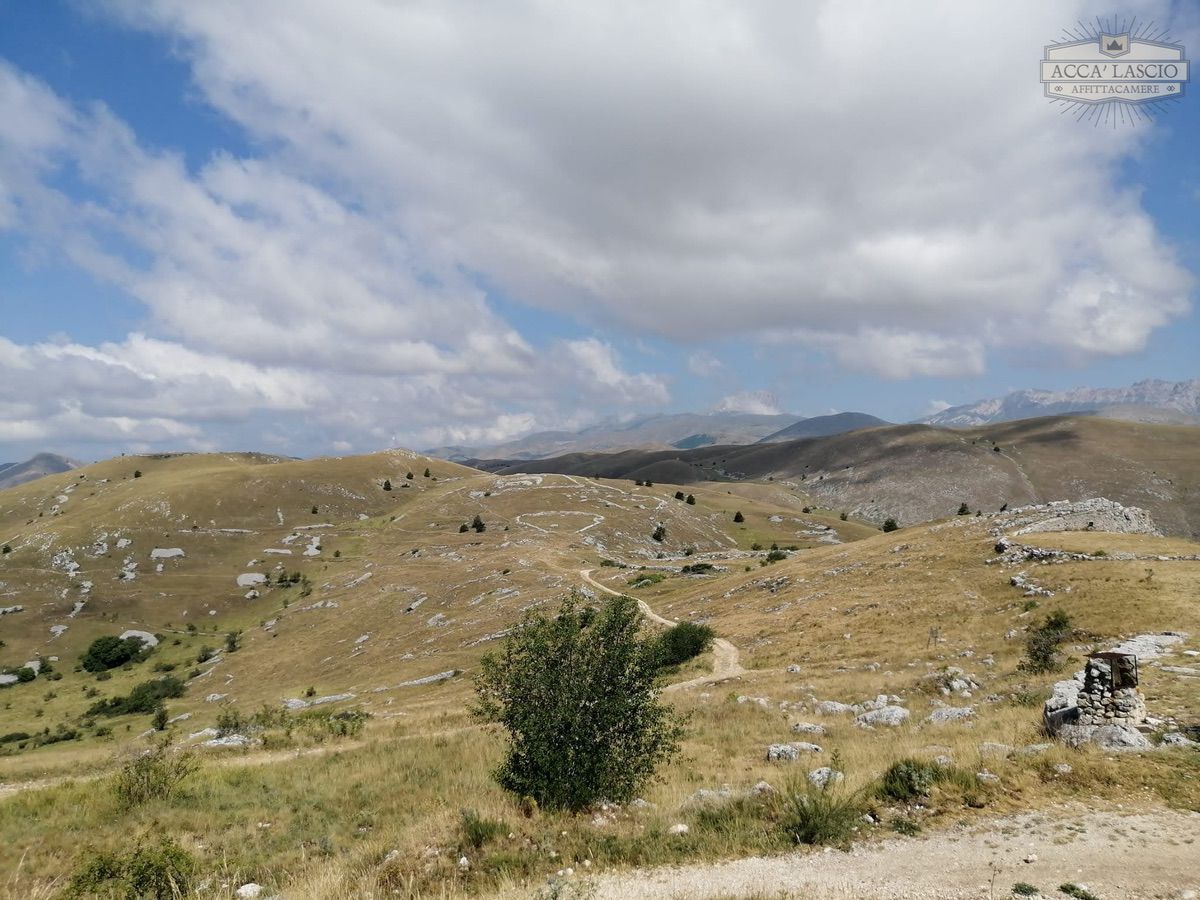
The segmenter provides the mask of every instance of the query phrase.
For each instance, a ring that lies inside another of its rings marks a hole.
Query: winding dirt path
[[[718,683],[741,676],[747,672],[740,664],[740,651],[728,640],[716,637],[713,642],[713,668],[711,674],[672,684],[663,689],[666,693]],[[638,599],[639,610],[650,620],[664,627],[671,627],[679,623],[657,614],[645,601]],[[593,568],[579,570],[581,578],[592,587],[613,596],[626,596],[620,592],[606,586],[592,578]]]

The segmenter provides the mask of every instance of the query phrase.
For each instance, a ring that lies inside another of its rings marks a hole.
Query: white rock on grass
[[[213,748],[229,747],[238,748],[244,748],[250,746],[256,742],[252,739],[242,734],[232,734],[212,739],[204,742],[202,746]]]
[[[244,573],[237,577],[236,582],[239,587],[248,588],[263,584],[267,582],[267,575],[260,573]]]
[[[792,725],[792,732],[799,734],[808,734],[820,736],[827,734],[824,726],[817,724],[805,722],[797,722]]]
[[[261,896],[263,890],[262,886],[253,882],[241,885],[235,892],[235,896],[241,900],[252,900]]]
[[[826,700],[817,702],[815,706],[815,710],[818,714],[825,715],[836,715],[845,714],[853,712],[853,707],[849,704],[842,703],[835,701]]]
[[[828,767],[821,767],[809,772],[807,777],[809,782],[817,788],[823,789],[831,784],[842,781],[844,777],[843,773]]]
[[[795,761],[799,759],[801,753],[822,753],[822,748],[818,745],[805,742],[796,742],[787,744],[774,744],[769,746],[767,750],[767,761]]]
[[[155,560],[182,558],[186,556],[184,550],[180,548],[155,548],[150,553],[150,559]]]
[[[150,647],[158,646],[159,639],[149,632],[138,630],[126,630],[119,635],[121,640],[125,640],[129,638],[137,638]]]
[[[855,719],[855,724],[860,727],[867,728],[872,728],[876,726],[891,727],[898,727],[910,718],[910,714],[908,710],[898,706],[885,706],[858,715]]]
[[[677,836],[687,835],[689,832],[689,826],[685,823],[676,823],[669,827],[668,832],[669,834]]]
[[[949,722],[964,720],[973,717],[975,712],[973,707],[945,707],[934,710],[927,718],[927,721],[934,724],[943,724]]]

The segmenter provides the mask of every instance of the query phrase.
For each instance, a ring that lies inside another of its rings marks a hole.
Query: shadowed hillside
[[[1200,428],[1132,423],[1093,417],[1049,417],[963,430],[917,425],[886,426],[820,438],[747,446],[707,447],[689,451],[629,451],[611,454],[577,454],[539,461],[479,461],[475,465],[497,472],[554,472],[679,482],[774,479],[813,499],[818,506],[847,510],[852,515],[878,524],[892,516],[902,523],[920,522],[951,514],[965,501],[972,512],[1053,500],[1103,496],[1150,510],[1165,533],[1200,536]]]

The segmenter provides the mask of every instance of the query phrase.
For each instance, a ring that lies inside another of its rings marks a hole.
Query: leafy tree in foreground
[[[661,656],[657,641],[639,635],[641,616],[636,601],[628,597],[611,598],[598,609],[581,607],[577,597],[567,597],[553,618],[531,610],[501,650],[484,657],[475,683],[479,702],[474,713],[484,720],[501,724],[508,732],[509,750],[495,774],[501,786],[517,795],[532,797],[540,806],[578,811],[600,801],[627,802],[653,776],[658,766],[676,753],[682,732],[682,719],[657,699],[654,684]]]

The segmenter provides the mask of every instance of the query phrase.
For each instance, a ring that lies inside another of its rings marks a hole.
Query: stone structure
[[[1075,731],[1093,726],[1117,726],[1132,730],[1143,724],[1146,717],[1145,701],[1138,689],[1137,655],[1125,652],[1110,651],[1089,655],[1085,668],[1071,680],[1056,683],[1053,694],[1045,703],[1043,719],[1047,732],[1068,738]]]
[[[1093,654],[1089,657],[1084,672],[1084,683],[1077,697],[1079,715],[1074,724],[1085,726],[1121,725],[1135,728],[1143,723],[1146,717],[1145,699],[1138,689],[1137,657],[1131,654],[1106,652]]]

